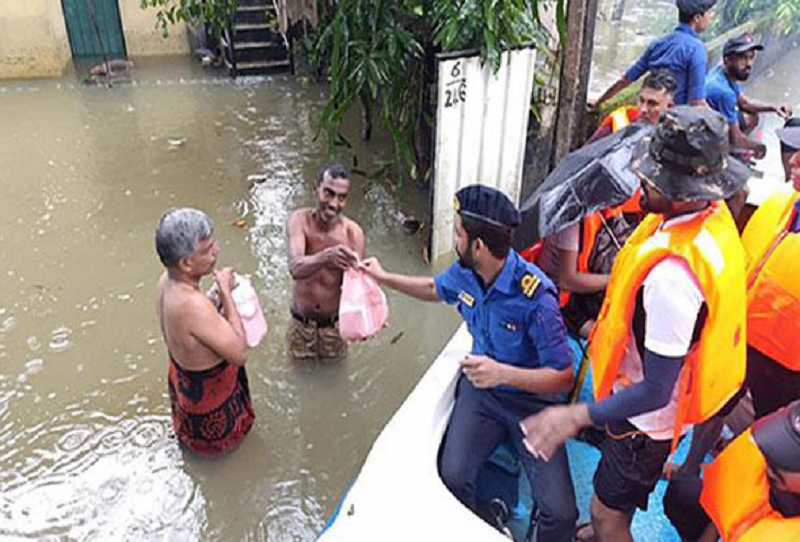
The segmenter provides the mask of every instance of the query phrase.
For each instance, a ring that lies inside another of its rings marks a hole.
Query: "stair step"
[[[264,30],[273,30],[272,25],[265,23],[244,23],[240,24],[234,24],[234,30],[239,31]]]
[[[237,63],[237,69],[240,70],[271,69],[282,67],[290,67],[290,60],[275,60],[273,61],[262,61],[240,62]]]
[[[237,50],[254,49],[263,49],[277,47],[282,47],[282,44],[275,43],[270,41],[248,42],[240,42],[236,41],[235,47]]]
[[[236,9],[237,12],[248,12],[271,11],[276,11],[275,5],[271,4],[266,5],[239,5]]]

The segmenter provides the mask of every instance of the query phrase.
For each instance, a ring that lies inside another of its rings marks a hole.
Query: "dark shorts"
[[[601,459],[594,476],[594,491],[599,500],[607,507],[625,513],[631,513],[637,507],[643,510],[647,509],[649,495],[653,490],[661,475],[664,464],[670,453],[671,440],[663,440],[657,441],[640,432],[627,421],[608,423],[607,430],[608,437],[603,443]]]
[[[287,332],[287,346],[290,357],[296,361],[339,361],[347,356],[347,344],[341,336],[338,327],[338,318],[334,318],[322,320],[317,320],[300,316],[293,311]]]

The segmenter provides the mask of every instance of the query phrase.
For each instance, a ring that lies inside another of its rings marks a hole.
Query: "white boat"
[[[454,391],[460,373],[459,362],[470,351],[472,339],[464,323],[458,330],[377,438],[358,476],[341,502],[339,510],[319,539],[323,542],[365,542],[386,541],[421,542],[443,540],[499,542],[509,540],[459,502],[444,485],[438,473],[437,458],[440,446],[454,403]]]

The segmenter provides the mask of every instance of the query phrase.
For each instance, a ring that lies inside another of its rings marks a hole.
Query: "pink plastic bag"
[[[388,307],[385,295],[375,281],[362,270],[350,268],[345,271],[343,280],[339,311],[339,330],[342,337],[348,341],[362,341],[374,335],[385,326],[388,316]]]
[[[250,281],[245,277],[235,273],[235,288],[231,291],[235,307],[240,316],[244,328],[246,341],[249,348],[254,348],[261,342],[268,330],[268,325],[264,316],[257,294]],[[217,286],[215,282],[206,294],[220,311],[221,305]]]

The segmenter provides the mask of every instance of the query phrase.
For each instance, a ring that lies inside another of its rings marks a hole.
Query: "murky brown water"
[[[352,347],[349,360],[335,367],[296,368],[285,359],[284,341],[290,291],[285,255],[284,222],[289,210],[310,203],[314,173],[326,157],[323,142],[314,140],[314,124],[324,99],[319,87],[286,77],[233,84],[179,64],[139,63],[138,83],[109,89],[76,85],[72,79],[0,84],[0,371],[0,538],[108,540],[313,540],[366,456],[372,441],[454,330],[458,317],[445,306],[425,305],[389,292],[392,326],[373,341]],[[154,286],[161,269],[152,245],[154,222],[168,206],[199,206],[214,218],[222,248],[221,262],[251,274],[271,326],[266,342],[251,354],[248,368],[258,423],[239,451],[217,461],[201,460],[180,450],[172,436],[166,385],[166,357],[154,313]],[[404,214],[421,214],[425,198],[411,190],[395,195],[390,183],[355,182],[347,211],[365,227],[368,253],[379,255],[388,268],[411,273],[429,273],[420,261],[421,239],[402,235],[399,224]],[[386,154],[385,142],[361,148],[361,158]],[[231,225],[237,219],[247,220],[245,229]]]

